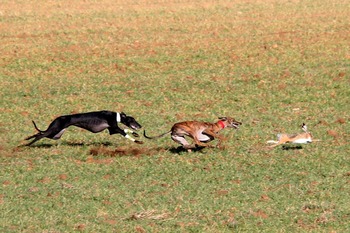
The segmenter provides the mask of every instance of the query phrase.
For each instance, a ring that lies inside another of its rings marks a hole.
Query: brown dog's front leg
[[[224,137],[221,136],[214,132],[210,130],[206,130],[202,133],[204,133],[209,136],[210,136],[214,139],[218,139],[218,143],[216,147],[218,147],[218,149],[221,145],[221,141],[224,140]],[[215,146],[208,146],[213,148]]]
[[[217,147],[218,148],[223,148],[222,143],[224,141],[228,139],[222,136],[217,135],[218,140]]]
[[[193,137],[195,145],[203,147],[209,147],[211,148],[214,147],[206,143],[204,143],[200,141],[199,141],[197,137]]]

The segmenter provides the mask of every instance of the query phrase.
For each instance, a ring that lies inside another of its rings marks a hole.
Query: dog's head
[[[219,117],[219,118],[225,125],[225,127],[233,128],[238,129],[241,124],[242,126],[242,123],[238,121],[233,118],[229,117]]]
[[[120,113],[121,124],[122,123],[128,127],[134,130],[137,130],[143,127],[131,116],[128,116],[124,113],[122,113],[124,112]]]

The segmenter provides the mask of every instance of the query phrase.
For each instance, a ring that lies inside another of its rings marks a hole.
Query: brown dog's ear
[[[226,121],[224,120],[227,120],[227,117],[218,117],[218,119]]]

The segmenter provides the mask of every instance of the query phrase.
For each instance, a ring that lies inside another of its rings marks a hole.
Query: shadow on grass
[[[154,148],[150,147],[138,147],[136,148],[132,146],[128,147],[127,146],[123,147],[118,147],[114,144],[110,142],[77,142],[61,141],[60,144],[61,145],[73,147],[84,147],[91,146],[89,154],[96,156],[99,155],[105,155],[113,157],[116,156],[133,156],[148,155],[148,156],[157,154],[162,151],[164,152],[167,151],[173,154],[178,154],[178,155],[186,153],[205,153],[204,149],[207,147],[197,147],[191,148],[191,152],[181,146],[177,147],[158,147]],[[17,148],[50,148],[55,147],[59,144],[54,143],[50,144],[51,143],[40,143],[27,146],[26,144],[17,146]],[[110,147],[114,147],[113,149]]]
[[[17,148],[50,148],[57,145],[54,144],[42,143],[41,144],[27,145],[28,144],[18,145]]]
[[[107,146],[112,146],[114,145],[110,142],[87,142],[89,143],[81,142],[74,142],[62,141],[60,144],[61,145],[74,147],[93,146],[102,146],[109,147]],[[17,146],[19,148],[47,148],[56,147],[58,144],[52,143],[54,144],[46,143],[39,143],[35,144],[29,145],[25,144]]]
[[[283,145],[282,148],[282,150],[300,150],[304,148],[300,145],[294,146],[295,145],[291,146],[293,145]]]
[[[79,142],[63,142],[62,145],[73,146],[71,147],[87,146],[102,146],[109,147],[107,146],[112,146],[114,145],[110,142],[93,142],[89,143]]]
[[[186,149],[181,146],[177,147],[173,147],[166,149],[170,152],[174,154],[189,153],[194,153],[199,152],[204,153],[203,150],[204,149],[206,148],[204,147],[196,147],[191,149],[191,152],[190,152]]]
[[[132,147],[125,146],[121,147],[117,147],[113,149],[106,147],[102,145],[98,145],[100,146],[95,146],[90,149],[89,154],[94,156],[98,156],[102,155],[112,157],[116,157],[129,156],[133,157],[150,156],[154,155],[160,152],[160,151],[164,151],[167,149],[161,148],[136,147]]]
[[[138,148],[132,147],[118,147],[114,149],[112,149],[99,145],[101,146],[96,146],[91,148],[89,154],[94,156],[105,155],[103,156],[115,157],[128,156],[135,157],[148,156],[152,156],[160,153],[161,152],[168,152],[179,155],[185,153],[193,153],[197,152],[204,153],[203,151],[204,147],[198,147],[191,150],[193,152],[189,152],[181,146],[179,147],[136,147]]]

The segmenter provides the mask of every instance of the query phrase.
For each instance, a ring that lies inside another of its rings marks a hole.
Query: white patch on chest
[[[116,119],[117,123],[121,122],[121,118],[120,113],[117,112],[116,115]]]

